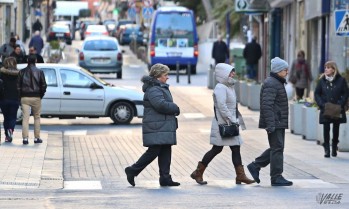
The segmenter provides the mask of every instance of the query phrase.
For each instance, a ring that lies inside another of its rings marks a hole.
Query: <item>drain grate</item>
[[[0,181],[0,185],[10,185],[25,186],[33,186],[38,187],[39,185],[39,183],[21,182],[12,182]]]
[[[56,181],[62,181],[65,179],[61,178],[57,178],[47,177],[41,177],[41,180],[45,180]]]

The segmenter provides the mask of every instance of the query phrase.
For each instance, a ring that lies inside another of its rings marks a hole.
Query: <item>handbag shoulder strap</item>
[[[238,103],[236,103],[236,119],[238,119],[238,112],[239,114],[238,107]],[[216,109],[214,105],[214,111],[215,119],[218,121],[216,113]]]

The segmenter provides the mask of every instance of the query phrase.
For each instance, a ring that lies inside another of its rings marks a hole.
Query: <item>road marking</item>
[[[102,188],[101,182],[99,181],[64,181],[64,190],[101,190]]]
[[[326,182],[320,179],[293,179],[290,181],[293,181],[293,185],[300,188],[339,188],[336,185],[328,182]]]
[[[138,65],[134,65],[132,64],[128,66],[131,68],[140,68],[142,66]]]
[[[202,133],[210,133],[212,131],[209,129],[200,129],[198,130]]]
[[[122,86],[123,88],[132,89],[138,89],[138,87],[134,86]]]
[[[201,113],[183,113],[183,116],[188,119],[192,119],[205,118],[205,116]]]
[[[74,130],[72,131],[64,131],[64,135],[87,135],[87,130]]]

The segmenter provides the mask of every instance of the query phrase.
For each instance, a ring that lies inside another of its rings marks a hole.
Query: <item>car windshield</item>
[[[84,50],[93,51],[114,51],[118,49],[117,45],[116,45],[115,41],[109,40],[91,40],[86,42],[84,46]]]
[[[105,86],[111,86],[113,85],[96,76],[87,70],[83,68],[80,68],[80,70],[84,72],[100,82],[102,84]]]
[[[69,32],[69,30],[68,26],[62,25],[55,25],[57,26],[53,26],[52,29],[53,32]]]

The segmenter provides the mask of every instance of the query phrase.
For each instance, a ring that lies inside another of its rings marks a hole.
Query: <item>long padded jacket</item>
[[[344,106],[346,105],[348,97],[348,88],[346,80],[340,75],[338,73],[335,77],[332,82],[328,81],[323,74],[320,78],[314,93],[316,102],[320,109],[319,122],[320,124],[337,122],[342,123],[346,123],[347,121],[345,110]],[[341,113],[341,118],[338,120],[325,118],[323,115],[324,111],[324,107],[326,102],[330,102],[332,103],[341,105],[342,108]]]
[[[270,73],[269,77],[265,79],[264,83],[261,89],[260,98],[260,111],[259,128],[265,129],[269,132],[273,132],[276,129],[288,129],[288,99],[285,87],[286,80],[280,77],[274,73]]]
[[[172,95],[169,90],[169,85],[160,83],[158,80],[153,78],[149,76],[145,76],[140,80],[144,83],[143,86],[143,92],[145,92],[143,100],[144,102],[144,113],[142,126],[143,138],[143,145],[147,147],[154,145],[176,145],[176,130],[178,126],[176,117],[179,113],[179,108],[173,101]]]

